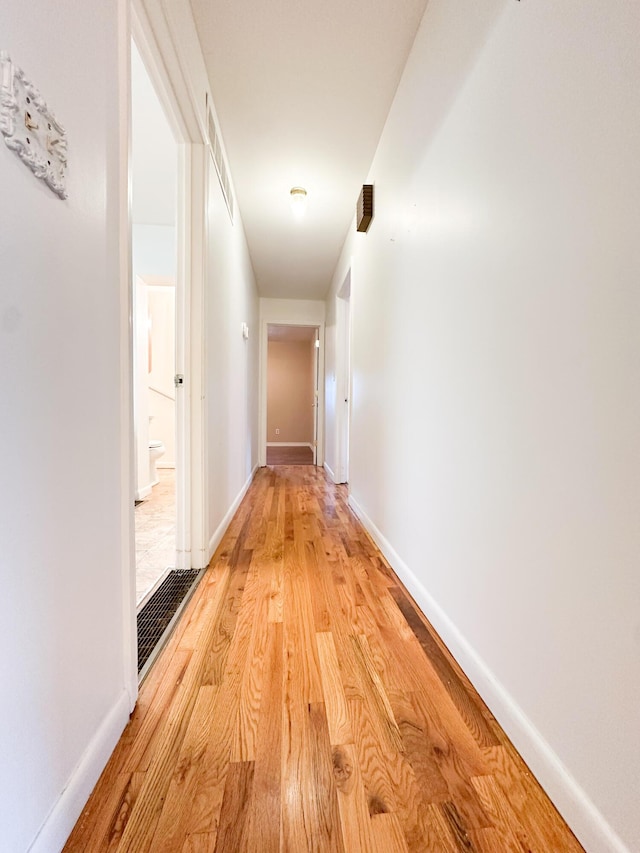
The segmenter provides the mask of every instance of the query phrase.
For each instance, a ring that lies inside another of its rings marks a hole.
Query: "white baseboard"
[[[308,447],[313,449],[313,444],[309,442],[267,442],[266,445],[268,447],[278,447],[282,446],[289,447]]]
[[[530,720],[457,627],[438,604],[353,497],[349,496],[349,504],[373,539],[475,687],[581,843],[589,853],[630,853],[630,851]]]
[[[326,472],[327,472],[333,483],[337,483],[336,478],[334,473],[326,461],[325,461],[323,465],[324,468]]]
[[[123,690],[116,704],[109,712],[96,732],[63,790],[29,849],[29,853],[58,853],[62,850],[86,803],[117,743],[129,719],[129,696],[127,691]]]
[[[256,463],[250,475],[214,533],[209,542],[206,565],[208,565],[220,542],[248,489],[259,467]]]
[[[147,497],[152,493],[152,484],[148,484],[140,489],[136,490],[133,498],[137,501],[143,500]]]

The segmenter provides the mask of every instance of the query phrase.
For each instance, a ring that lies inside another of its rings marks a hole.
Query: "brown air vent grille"
[[[356,220],[358,232],[366,232],[373,218],[373,184],[364,184],[357,204],[357,213]]]

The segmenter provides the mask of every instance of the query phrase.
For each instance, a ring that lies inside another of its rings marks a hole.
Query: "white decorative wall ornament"
[[[67,143],[65,131],[50,111],[39,92],[25,76],[23,70],[12,63],[7,52],[0,52],[0,129],[9,148],[16,152],[37,177],[43,180],[61,199],[68,198],[65,183],[65,173],[67,162]]]

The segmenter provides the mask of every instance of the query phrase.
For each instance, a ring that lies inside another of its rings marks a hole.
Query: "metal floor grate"
[[[200,570],[195,569],[187,570],[172,570],[137,615],[138,672],[139,674],[154,650],[186,595],[200,574]]]

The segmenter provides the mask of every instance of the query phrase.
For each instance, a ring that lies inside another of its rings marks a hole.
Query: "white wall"
[[[211,553],[221,537],[221,532],[228,522],[230,507],[234,506],[257,464],[258,370],[258,297],[241,221],[237,218],[232,226],[212,159],[207,155],[208,173],[208,238],[206,306],[207,326],[206,398],[207,426],[208,516]],[[244,340],[241,326],[245,321],[249,327],[249,339]]]
[[[131,228],[132,252],[132,272],[135,296],[133,307],[134,349],[134,436],[136,463],[135,499],[147,498],[151,491],[151,482],[149,474],[149,439],[159,439],[159,433],[150,434],[149,414],[157,416],[159,411],[150,411],[158,404],[165,408],[163,403],[151,399],[149,390],[148,353],[149,291],[154,287],[148,283],[159,277],[175,283],[177,275],[177,231],[175,225],[146,225],[133,223]],[[171,445],[175,446],[175,418]],[[178,149],[174,142],[174,155]],[[167,418],[172,416],[166,412]],[[164,130],[169,131],[168,125]]]
[[[141,57],[136,42],[131,43],[131,99],[132,217],[133,222],[148,225],[175,225],[176,219],[178,158],[175,139],[155,87]]]
[[[640,18],[635,0],[581,0],[469,4],[430,0],[368,179],[375,183],[375,218],[368,234],[349,234],[328,301],[327,329],[335,323],[335,297],[353,257],[353,384],[350,482],[353,501],[427,613],[431,616],[590,852],[627,849],[640,850],[640,587],[639,556],[640,414],[640,251],[640,99]]]
[[[177,264],[176,258],[177,244],[177,234],[175,225],[159,225],[134,223],[132,229],[132,261],[135,274],[143,276],[169,276],[175,279]]]
[[[148,388],[149,374],[149,289],[143,278],[134,274],[132,322],[133,336],[133,411],[134,415],[133,432],[135,455],[135,500],[142,500],[150,495],[152,488],[149,457],[149,426],[150,404]]]
[[[324,466],[335,483],[348,482],[349,476],[348,451],[349,437],[349,419],[351,391],[350,384],[350,360],[349,355],[351,328],[350,321],[351,268],[354,259],[343,252],[338,268],[345,275],[342,281],[334,280],[327,301],[325,336],[326,340],[326,358],[325,391],[326,408],[325,461]],[[352,240],[347,240],[347,246],[351,246]]]
[[[151,370],[148,374],[149,426],[149,440],[160,440],[164,446],[164,453],[157,461],[156,468],[174,468],[176,456],[175,438],[176,434],[176,390],[174,382],[176,344],[175,340],[176,320],[176,298],[175,287],[170,285],[148,286],[151,347]]]
[[[0,571],[2,578],[3,617],[0,621],[0,682],[2,686],[0,742],[0,850],[19,853],[28,849],[45,821],[48,825],[33,849],[53,853],[61,847],[104,760],[128,718],[129,704],[125,691],[120,495],[121,445],[118,207],[118,80],[116,3],[89,4],[76,0],[58,4],[25,0],[0,7],[2,46],[37,86],[69,134],[68,201],[59,201],[0,140],[0,355],[5,373],[0,430],[3,453],[0,524]],[[78,765],[84,767],[84,787],[74,782]]]
[[[325,302],[318,300],[264,298],[260,299],[260,317],[262,325],[275,324],[299,326],[323,326],[325,319]]]

